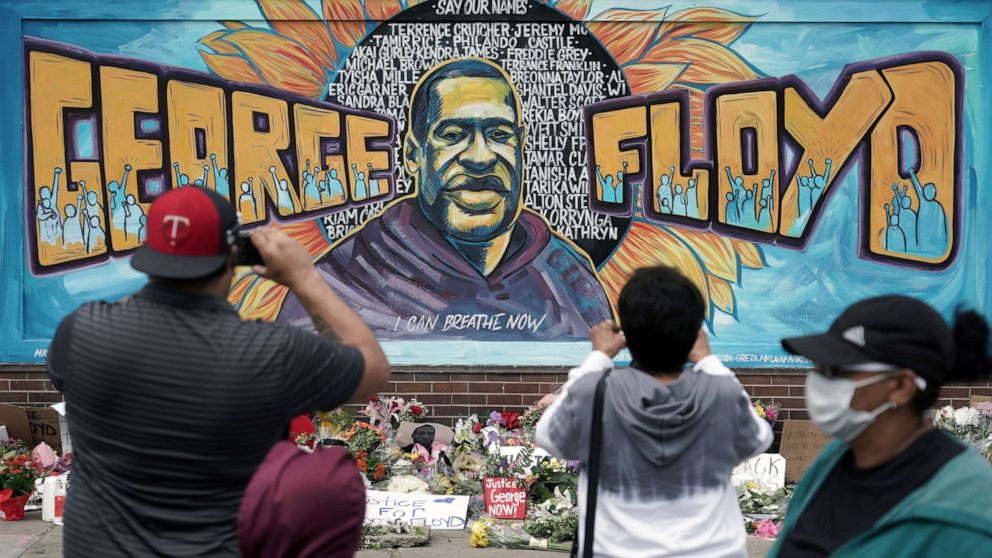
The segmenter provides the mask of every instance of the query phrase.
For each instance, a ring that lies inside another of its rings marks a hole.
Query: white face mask
[[[886,374],[880,374],[857,381],[838,377],[831,378],[819,373],[812,372],[807,375],[805,393],[807,408],[811,418],[819,429],[826,434],[847,443],[851,442],[873,423],[876,417],[888,410],[897,407],[891,400],[872,411],[853,410],[850,406],[854,393],[857,389],[891,378]]]

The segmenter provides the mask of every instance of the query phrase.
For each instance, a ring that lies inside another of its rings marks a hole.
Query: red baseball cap
[[[168,191],[157,198],[150,207],[147,223],[147,238],[145,244],[137,249],[131,261],[132,267],[151,276],[172,279],[194,279],[204,277],[218,270],[224,265],[237,238],[238,220],[235,210],[227,200],[215,192],[199,187],[184,187]]]

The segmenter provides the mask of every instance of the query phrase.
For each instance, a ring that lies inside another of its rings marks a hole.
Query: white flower
[[[429,488],[426,482],[412,475],[400,475],[392,477],[389,482],[386,490],[390,492],[407,493],[420,493],[425,494],[429,493]]]
[[[963,407],[954,411],[953,415],[955,423],[959,426],[979,426],[980,415],[977,409],[970,407]]]
[[[940,417],[945,419],[949,419],[953,418],[955,410],[952,406],[948,405],[939,410]]]

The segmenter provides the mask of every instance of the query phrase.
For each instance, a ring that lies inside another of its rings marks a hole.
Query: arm
[[[599,183],[601,186],[605,183],[605,179],[602,174],[601,169],[601,168],[598,164],[596,167],[597,176]]]
[[[174,162],[173,165],[175,177],[175,183],[174,187],[178,189],[181,185],[181,175],[178,162]]]
[[[770,174],[769,181],[769,186],[770,188],[774,188],[775,173],[775,169],[772,169]]]
[[[825,161],[826,165],[825,166],[825,171],[823,176],[824,180],[824,183],[829,182],[830,173],[831,173],[832,160],[828,157]]]
[[[349,401],[357,403],[365,402],[372,395],[386,388],[390,375],[388,362],[373,333],[357,314],[339,298],[317,271],[309,254],[303,246],[277,229],[262,228],[255,231],[251,237],[267,265],[253,267],[257,274],[287,286],[295,294],[312,319],[316,330],[323,337],[360,350],[364,360],[364,368],[360,383]]]
[[[810,180],[811,178],[811,182],[818,174],[815,169],[812,159],[808,159],[808,164],[811,174]]]
[[[923,187],[919,180],[914,168],[910,167],[907,169],[910,176],[911,182],[913,186],[919,200],[923,200]]]
[[[735,187],[735,182],[730,170],[729,166],[724,168],[729,182],[732,189]]]
[[[568,380],[562,387],[558,396],[543,414],[536,427],[536,439],[538,446],[559,457],[569,459],[579,458],[575,444],[577,436],[563,436],[562,431],[574,426],[576,421],[562,415],[567,412],[562,410],[563,403],[568,408],[570,388],[580,379],[592,373],[605,371],[613,367],[612,359],[625,345],[624,335],[613,322],[607,321],[594,326],[590,333],[593,349],[581,365],[570,370]]]

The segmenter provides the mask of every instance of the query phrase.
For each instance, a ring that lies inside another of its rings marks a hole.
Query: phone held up
[[[239,233],[236,243],[237,247],[236,257],[234,262],[236,266],[245,266],[264,265],[264,261],[251,239],[250,232],[244,231]]]

